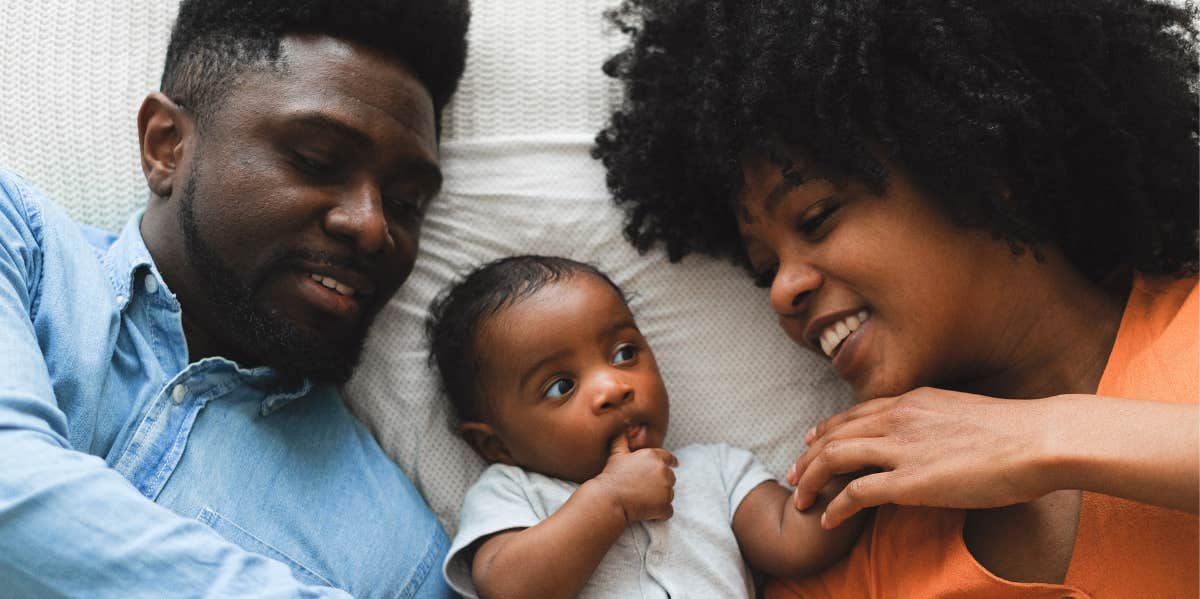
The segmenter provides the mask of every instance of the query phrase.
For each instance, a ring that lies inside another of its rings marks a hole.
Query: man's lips
[[[336,287],[330,287],[327,282],[318,280],[311,273],[299,272],[290,276],[295,282],[296,294],[300,300],[322,312],[341,320],[356,320],[361,317],[363,310],[363,303],[370,296],[365,296],[355,291],[351,293],[346,293]],[[346,286],[340,281],[337,285]]]
[[[374,293],[375,287],[370,276],[359,270],[327,264],[311,262],[302,262],[296,268],[317,282],[342,295],[355,296],[369,296]]]

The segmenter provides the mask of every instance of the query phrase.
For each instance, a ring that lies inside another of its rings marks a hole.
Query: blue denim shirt
[[[348,412],[335,386],[305,382],[285,385],[267,368],[247,369],[219,357],[189,363],[178,302],[164,283],[139,233],[140,213],[116,236],[78,225],[20,178],[0,169],[0,596],[161,597],[171,596],[310,597],[441,597],[449,594],[438,569],[449,544],[438,522],[405,475],[385,456],[366,428]]]

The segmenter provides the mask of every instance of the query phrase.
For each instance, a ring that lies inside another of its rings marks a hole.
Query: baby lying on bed
[[[795,576],[820,569],[847,551],[860,527],[857,521],[827,532],[819,524],[821,505],[802,513],[793,508],[789,493],[747,451],[722,445],[690,445],[672,453],[662,448],[668,422],[668,398],[653,355],[638,329],[622,292],[607,276],[589,265],[561,258],[524,256],[502,259],[479,268],[433,304],[430,326],[432,353],[458,417],[461,436],[491,465],[466,495],[457,534],[443,568],[450,585],[466,596],[548,597],[753,597],[753,581],[747,566],[777,576]],[[721,360],[720,347],[714,348],[713,360]]]

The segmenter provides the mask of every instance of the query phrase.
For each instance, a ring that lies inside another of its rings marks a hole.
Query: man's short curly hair
[[[183,0],[171,34],[160,91],[188,109],[202,123],[218,108],[240,73],[280,58],[280,39],[289,34],[323,34],[359,43],[393,56],[409,68],[432,96],[436,118],[452,95],[464,70],[467,46],[466,35],[470,17],[469,0],[357,0],[351,3],[328,0]]]
[[[989,229],[1019,252],[1046,242],[1060,248],[1082,272],[1097,282],[1123,266],[1156,273],[1196,272],[1198,209],[1197,67],[1195,9],[1131,0],[626,0],[610,17],[633,41],[604,68],[625,83],[625,102],[598,137],[594,154],[608,168],[608,186],[627,215],[626,234],[640,251],[662,241],[672,261],[694,251],[745,261],[734,215],[746,159],[768,158],[790,173],[792,157],[801,157],[806,171],[834,181],[857,178],[878,194],[887,186],[887,162],[903,166],[946,213],[964,225]]]

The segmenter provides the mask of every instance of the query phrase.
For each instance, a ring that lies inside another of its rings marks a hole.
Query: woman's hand
[[[1200,409],[1195,405],[1081,395],[1065,395],[1033,400],[1001,399],[925,387],[900,396],[867,401],[822,422],[808,436],[809,448],[788,472],[788,482],[797,486],[794,499],[798,509],[806,509],[831,476],[865,470],[874,471],[852,481],[828,504],[821,525],[832,528],[864,508],[886,503],[971,509],[995,507],[1030,501],[1057,489],[1081,489],[1195,513],[1200,499]]]
[[[788,472],[788,482],[797,486],[794,499],[797,508],[806,509],[814,502],[817,493],[833,476],[868,469],[877,470],[854,480],[828,504],[821,524],[833,528],[862,509],[886,503],[961,508],[988,508],[1029,501],[1054,489],[1052,481],[1039,480],[1046,473],[1039,468],[1039,456],[1045,455],[1046,411],[1040,400],[1028,401],[1000,399],[923,387],[900,396],[867,401],[822,422],[808,435],[809,448]]]

